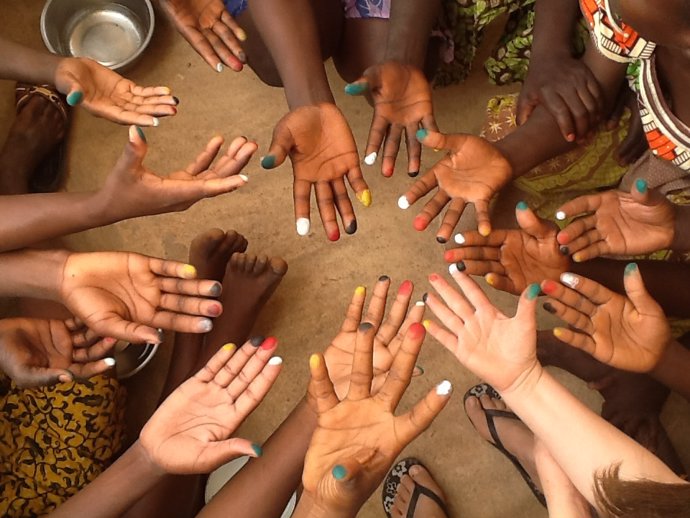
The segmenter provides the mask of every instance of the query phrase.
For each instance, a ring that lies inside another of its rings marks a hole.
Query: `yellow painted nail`
[[[319,366],[320,362],[320,358],[318,354],[312,354],[309,359],[309,364],[311,369],[315,369]]]
[[[434,148],[434,152],[438,152],[441,150],[438,148]]]
[[[241,41],[245,41],[247,40],[247,36],[245,31],[244,30],[240,28],[241,29],[237,29],[235,32],[236,37]]]
[[[233,351],[236,349],[236,345],[233,343],[228,343],[224,345],[223,346],[222,348],[227,351]]]
[[[561,338],[563,336],[563,332],[562,328],[557,327],[553,329],[553,333],[557,338]]]
[[[478,229],[479,232],[481,236],[486,237],[487,237],[490,235],[491,231],[491,229],[486,227],[487,226],[480,226]]]
[[[428,331],[431,324],[431,321],[428,319],[427,319],[423,321],[422,324],[427,331]]]
[[[574,262],[581,262],[581,255],[578,253],[574,253],[576,254],[573,254],[572,258]]]
[[[355,290],[355,295],[356,295],[360,296],[365,294],[366,292],[366,288],[363,286],[358,286]]]
[[[165,90],[166,91],[164,95],[170,95],[171,93],[171,89],[168,87],[163,87]]]
[[[197,274],[197,270],[196,269],[193,265],[187,264],[183,266],[182,271],[182,276],[185,278],[195,278]]]
[[[488,274],[484,277],[486,281],[489,285],[494,286],[495,282],[494,276],[490,274]]]
[[[371,193],[369,189],[366,189],[360,193],[356,193],[357,198],[365,207],[369,207],[372,203],[372,198]]]

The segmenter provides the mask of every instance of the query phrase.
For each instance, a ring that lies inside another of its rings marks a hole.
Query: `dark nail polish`
[[[543,309],[552,314],[554,314],[556,313],[556,309],[548,302],[547,302],[543,304]]]
[[[372,324],[368,322],[363,322],[358,326],[359,331],[366,332],[374,328],[373,324]]]
[[[447,243],[447,239],[441,236],[436,236],[436,241],[440,244],[445,244]]]
[[[180,99],[178,97],[174,96],[173,95],[173,100],[176,106],[180,104]]]
[[[566,256],[570,254],[569,248],[566,246],[564,245],[559,247],[559,250],[561,254]]]
[[[274,167],[276,162],[276,157],[272,155],[265,155],[261,160],[261,166],[265,169],[270,169]]]
[[[147,142],[147,140],[144,132],[141,127],[137,126],[136,127],[137,133],[138,133],[141,139],[145,142]]]
[[[419,172],[420,171],[410,171],[409,173],[408,171],[408,176],[413,178],[418,176]]]
[[[249,341],[251,345],[255,347],[259,347],[264,341],[265,339],[263,336],[259,335],[258,336],[252,337]]]
[[[240,61],[244,64],[246,64],[247,60],[246,55],[243,51],[239,52],[237,56]]]
[[[427,302],[428,294],[429,296],[428,292],[425,292],[422,296],[422,300],[425,304]]]
[[[379,282],[386,282],[390,280],[390,277],[386,275],[381,275],[378,279]]]
[[[456,264],[458,271],[462,272],[466,270],[466,266],[464,262],[462,261],[460,261],[456,263]]]
[[[219,283],[215,283],[211,288],[209,291],[209,295],[213,297],[218,297],[222,292],[222,285]]]
[[[357,230],[357,222],[356,220],[352,220],[345,228],[345,232],[349,235],[350,235],[354,234]]]

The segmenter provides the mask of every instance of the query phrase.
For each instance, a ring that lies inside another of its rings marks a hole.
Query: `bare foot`
[[[420,486],[429,490],[436,495],[447,505],[447,502],[443,491],[435,481],[427,469],[420,465],[413,465],[405,476],[401,480],[391,511],[391,518],[404,518],[408,516],[410,505],[415,505],[412,516],[416,518],[449,518],[440,505],[432,499],[420,493],[417,502],[411,502],[411,498],[416,485]]]

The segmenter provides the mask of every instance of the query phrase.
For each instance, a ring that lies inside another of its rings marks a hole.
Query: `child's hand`
[[[568,328],[556,327],[553,334],[562,341],[588,353],[601,362],[616,368],[636,372],[649,372],[655,367],[671,340],[671,330],[662,309],[651,297],[646,290],[639,269],[634,262],[626,267],[624,281],[627,296],[620,295],[589,279],[568,272],[561,276],[562,284],[552,281],[542,282],[542,290],[553,299],[549,302],[558,316],[568,324]]]
[[[633,255],[646,254],[671,247],[675,231],[675,212],[673,204],[658,192],[649,192],[646,181],[638,179],[629,194],[618,190],[611,190],[577,198],[563,205],[556,216],[562,219],[582,215],[558,233],[558,243],[567,246],[575,262],[581,262],[601,256]]]
[[[410,325],[399,349],[394,356],[389,375],[376,395],[372,395],[373,366],[372,359],[376,330],[371,324],[363,323],[358,328],[347,396],[341,400],[336,394],[322,355],[316,354],[310,358],[311,379],[309,388],[310,402],[318,415],[318,426],[313,435],[305,460],[303,479],[305,493],[321,508],[340,512],[344,516],[355,516],[363,503],[381,482],[398,454],[430,425],[449,400],[452,385],[446,380],[433,389],[406,414],[396,417],[394,413],[408,385],[425,335],[423,325],[416,323]]]
[[[134,342],[161,343],[161,338],[156,328],[166,329],[188,333],[205,333],[211,330],[212,322],[208,317],[217,317],[223,312],[221,303],[208,297],[219,297],[222,288],[219,282],[208,280],[196,280],[196,271],[193,266],[126,252],[100,252],[96,253],[70,253],[65,262],[59,283],[60,299],[67,309],[98,335]]]
[[[439,318],[443,327],[432,321],[425,321],[428,331],[466,367],[500,392],[514,390],[528,377],[541,370],[536,354],[536,323],[535,308],[540,289],[538,284],[531,284],[521,295],[515,317],[509,319],[495,307],[476,283],[464,273],[454,272],[453,277],[459,286],[461,293],[455,290],[439,275],[433,274],[428,279],[443,301],[430,293],[427,298],[427,306]]]
[[[385,321],[384,317],[390,282],[388,277],[382,276],[376,284],[366,315],[362,316],[367,292],[364,287],[358,287],[347,310],[346,317],[339,332],[324,352],[324,357],[335,392],[339,399],[344,399],[349,389],[358,326],[364,321],[373,324],[376,333],[373,349],[373,374],[372,395],[381,388],[395,356],[400,348],[403,337],[411,325],[422,321],[424,313],[424,305],[416,305],[407,313],[413,289],[411,281],[404,281],[399,289]]]
[[[102,200],[99,204],[112,213],[112,221],[142,216],[185,210],[201,199],[227,193],[243,186],[248,180],[246,176],[239,174],[246,165],[257,148],[256,143],[246,140],[243,136],[233,140],[225,153],[213,164],[214,159],[218,156],[223,144],[223,138],[218,136],[211,139],[204,150],[183,170],[171,173],[167,178],[159,176],[142,164],[148,148],[142,131],[132,125],[129,130],[129,141],[121,157],[106,180],[105,184],[98,194]]]
[[[261,402],[272,386],[281,370],[282,360],[278,357],[271,357],[278,343],[270,337],[259,348],[247,343],[238,349],[234,344],[227,344],[220,349],[199,372],[179,386],[160,406],[141,431],[140,442],[153,462],[165,472],[173,474],[196,474],[209,473],[229,461],[242,455],[256,457],[261,455],[261,448],[245,439],[230,437],[244,420]]]
[[[340,216],[346,234],[352,234],[358,229],[354,212],[343,177],[347,178],[358,199],[366,206],[371,205],[371,194],[361,172],[357,150],[351,131],[343,115],[334,104],[324,103],[315,106],[299,107],[286,115],[276,125],[268,154],[261,159],[262,168],[271,169],[283,163],[288,155],[292,161],[294,176],[294,200],[297,234],[308,235],[310,228],[310,197],[314,186],[318,207],[324,228],[329,240],[334,241],[339,239],[340,233],[336,217],[336,208]]]
[[[221,72],[224,64],[235,71],[241,71],[246,60],[246,56],[241,45],[247,37],[244,31],[226,10],[222,0],[160,0],[160,5],[178,31],[204,60],[217,72]]]
[[[415,177],[419,173],[422,148],[415,136],[418,129],[423,128],[433,131],[438,131],[433,112],[431,88],[423,73],[415,67],[394,61],[389,61],[368,68],[360,79],[345,87],[345,92],[351,95],[369,94],[373,100],[374,112],[365,153],[365,164],[373,163],[383,144],[382,175],[389,177],[393,174],[395,163],[403,134],[405,132],[408,156],[408,174]]]
[[[441,211],[446,204],[450,203],[437,234],[437,239],[445,243],[450,237],[462,214],[467,203],[474,203],[479,232],[486,237],[492,232],[489,217],[489,204],[494,195],[512,179],[512,167],[505,157],[491,144],[482,138],[464,134],[446,135],[419,129],[417,136],[424,145],[432,148],[449,150],[448,154],[419,179],[397,203],[404,210],[438,186],[438,191],[426,204],[421,212],[415,219],[414,225],[417,230],[424,230]]]
[[[540,282],[545,279],[556,279],[569,268],[570,262],[560,251],[556,238],[557,226],[539,218],[521,201],[516,207],[516,218],[520,228],[515,230],[499,230],[484,238],[475,231],[456,235],[456,242],[463,241],[460,247],[446,251],[444,257],[447,262],[456,263],[456,267],[470,275],[484,275],[487,282],[495,288],[518,295],[527,288],[528,284]]]
[[[115,364],[105,359],[111,352],[116,343],[115,339],[109,338],[101,339],[89,331],[82,323],[75,319],[65,321],[22,318],[0,320],[0,370],[5,373],[20,387],[31,387],[48,386],[60,382],[67,382],[77,379],[86,379],[105,372]]]
[[[73,106],[79,104],[94,115],[122,124],[136,124],[140,126],[159,126],[158,117],[171,116],[177,113],[176,106],[178,102],[171,94],[170,89],[166,87],[142,87],[88,58],[62,58],[55,72],[55,84],[58,90],[66,96],[68,104]]]

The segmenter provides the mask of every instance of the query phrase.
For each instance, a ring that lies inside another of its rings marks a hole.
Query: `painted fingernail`
[[[418,170],[416,171],[410,171],[408,172],[408,176],[413,178],[418,176],[419,175],[419,171]]]
[[[71,106],[75,106],[79,104],[83,99],[83,93],[80,91],[74,91],[69,94],[66,99],[68,105]]]
[[[547,280],[543,282],[542,291],[547,294],[550,294],[556,291],[558,285],[555,281],[551,280]]]
[[[234,31],[234,32],[237,38],[241,41],[246,41],[247,39],[247,35],[245,31],[243,29],[239,28]]]
[[[404,295],[406,296],[411,294],[414,288],[413,283],[409,280],[405,280],[400,286],[398,292],[400,295]]]
[[[116,361],[115,358],[109,357],[103,360],[105,364],[109,367],[112,367],[116,365]]]
[[[415,322],[410,325],[408,329],[408,334],[413,338],[423,338],[426,332],[426,328],[421,324]]]
[[[428,135],[428,130],[427,130],[423,128],[416,131],[416,138],[421,141],[422,140],[424,140]]]
[[[529,208],[527,203],[523,201],[521,201],[517,203],[516,208],[518,210],[522,210],[520,211],[526,210]]]
[[[352,220],[345,228],[345,230],[346,234],[351,235],[357,232],[357,222],[356,220]]]
[[[146,136],[143,130],[140,126],[135,126],[137,132],[140,138],[146,143],[147,141]]]
[[[414,218],[413,223],[413,227],[418,231],[422,231],[426,229],[428,225],[429,221],[428,223],[426,216],[419,215]]]
[[[543,309],[552,314],[556,314],[556,310],[551,303],[547,302],[542,305]]]
[[[369,189],[367,189],[359,193],[356,193],[356,196],[360,203],[366,207],[367,207],[371,206],[372,202],[372,197],[371,193]]]
[[[347,471],[345,467],[341,465],[335,465],[332,470],[332,474],[335,479],[337,480],[341,480],[345,478],[347,474]]]
[[[381,275],[378,279],[379,282],[386,282],[390,280],[390,277],[387,275]]]
[[[410,205],[405,195],[402,195],[398,200],[398,207],[403,210],[409,209]]]
[[[363,322],[358,326],[358,330],[362,332],[366,332],[374,328],[373,324],[372,324],[368,322]]]
[[[445,237],[441,236],[436,236],[436,241],[441,244],[445,244],[447,243],[447,239]]]
[[[196,277],[197,275],[197,271],[196,269],[193,265],[189,264],[185,264],[182,268],[182,277],[188,279],[192,279]]]
[[[422,323],[423,327],[428,331],[430,327],[431,322],[429,319],[425,319]]]
[[[366,288],[363,286],[358,286],[355,290],[355,295],[360,296],[362,296],[366,294]]]
[[[340,236],[340,232],[338,227],[336,227],[328,233],[327,232],[327,237],[329,241],[334,242],[339,240]]]
[[[497,281],[497,279],[494,274],[488,273],[490,274],[486,274],[484,278],[487,283],[491,286],[493,287],[496,285]]]
[[[368,83],[364,82],[362,83],[351,83],[346,85],[344,90],[346,94],[351,95],[360,95],[368,89]]]
[[[425,304],[426,303],[429,295],[428,292],[425,292],[422,296],[422,300]]]
[[[490,225],[486,224],[480,224],[478,228],[478,231],[480,235],[484,237],[488,237],[491,233],[491,229]]]
[[[569,142],[574,142],[576,138],[575,134],[574,134],[571,133],[566,136],[566,140]]]
[[[570,251],[569,252],[569,247],[565,246],[561,246],[559,247],[559,251],[562,255],[566,256],[569,255]]]
[[[226,351],[232,352],[233,351],[236,349],[236,345],[233,343],[228,343],[222,346],[222,348]]]
[[[558,338],[562,338],[564,333],[562,328],[557,327],[552,330],[552,331],[555,337],[556,336]]]
[[[67,383],[73,381],[73,379],[71,375],[69,374],[60,374],[58,377],[58,381],[62,383]]]
[[[450,264],[448,268],[449,274],[453,275],[460,272],[464,272],[466,270],[466,266],[464,262],[462,261],[458,261],[460,262]]]
[[[261,349],[266,350],[270,350],[276,347],[278,342],[276,338],[274,337],[269,337],[264,340],[260,346]]]
[[[444,396],[446,396],[450,394],[452,390],[452,383],[448,380],[444,380],[436,386],[436,391],[437,395]]]
[[[260,165],[261,163],[262,168],[267,169],[275,168],[276,158],[274,155],[265,155],[265,156],[261,158]]]
[[[580,281],[578,277],[571,273],[568,272],[561,274],[560,279],[562,283],[568,286],[573,289],[577,287]]]
[[[368,155],[366,155],[364,159],[364,163],[369,166],[373,165],[376,161],[377,157],[377,152],[373,152]]]
[[[633,262],[626,265],[624,272],[624,276],[628,276],[634,272],[638,269],[638,265],[637,264]]]
[[[207,316],[215,317],[219,316],[222,312],[222,306],[219,304],[213,304],[209,307],[208,311],[209,315]]]
[[[415,306],[421,307],[426,305],[424,301],[420,300],[420,301],[415,302]]]
[[[252,449],[257,457],[261,457],[263,454],[263,450],[261,446],[258,444],[254,443],[251,445]]]
[[[250,344],[253,346],[258,348],[265,340],[265,336],[258,335],[249,339]]]
[[[180,104],[180,99],[176,96],[174,96],[172,97],[174,102],[176,106]]]
[[[237,57],[243,64],[247,62],[247,58],[245,53],[242,51],[240,51],[237,55]]]
[[[533,300],[538,297],[541,293],[541,289],[539,284],[535,283],[534,283],[530,285],[529,286],[527,290],[526,296],[528,300]]]
[[[296,221],[296,230],[299,236],[305,236],[309,234],[310,228],[310,220],[306,218],[298,218]]]
[[[640,178],[636,180],[635,184],[636,188],[639,192],[643,194],[647,192],[648,186],[646,181],[645,180]]]
[[[200,332],[205,333],[211,331],[213,327],[213,322],[209,319],[203,319],[198,323],[198,328]]]
[[[249,177],[247,175],[243,174],[239,174],[238,176],[245,182],[247,182],[249,181]]]
[[[220,296],[222,292],[222,284],[218,282],[217,282],[213,284],[213,285],[209,290],[209,296],[216,297]]]
[[[440,280],[440,276],[438,274],[434,273],[433,273],[428,276],[428,280],[431,282],[436,282]]]
[[[392,176],[394,172],[394,168],[391,166],[386,166],[382,171],[383,176],[388,178]]]
[[[577,263],[582,262],[583,258],[581,254],[579,252],[574,254],[573,253],[572,260]]]
[[[277,366],[282,364],[283,363],[283,359],[281,357],[277,356],[272,356],[268,362],[269,365],[273,366]]]
[[[459,233],[454,236],[454,240],[456,244],[461,245],[462,245],[466,242],[465,238],[462,233]]]
[[[157,117],[153,117],[152,120],[152,126],[154,127],[158,127],[160,125],[160,121]]]
[[[218,73],[222,72],[224,68],[222,63],[219,62],[216,66],[215,68]]]
[[[555,216],[557,220],[562,221],[566,219],[566,213],[563,211],[557,211]]]
[[[309,359],[309,364],[311,369],[315,369],[319,366],[320,362],[320,358],[318,354],[312,354]]]

